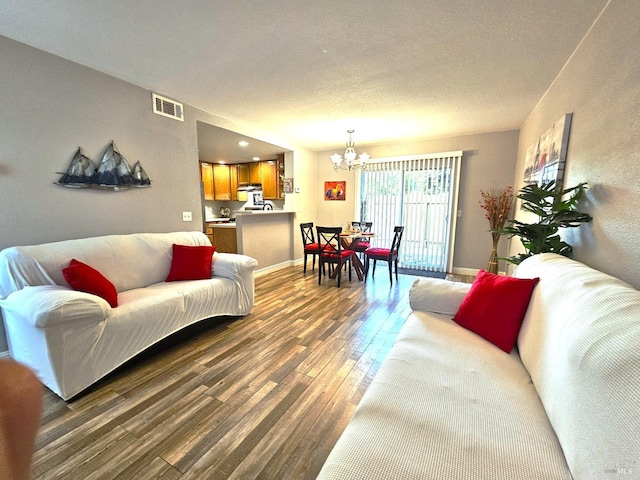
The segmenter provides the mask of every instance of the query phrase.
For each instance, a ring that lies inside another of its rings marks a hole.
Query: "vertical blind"
[[[374,160],[368,164],[368,171],[362,172],[361,185],[360,218],[364,221],[372,221],[376,235],[374,245],[388,247],[391,243],[394,225],[405,226],[399,258],[399,265],[404,268],[442,272],[451,272],[453,265],[453,251],[458,192],[460,162],[462,151],[417,156]]]

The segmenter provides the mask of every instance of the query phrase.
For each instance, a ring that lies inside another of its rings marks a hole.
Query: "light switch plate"
[[[294,189],[295,193],[300,193],[300,187],[295,187]]]
[[[192,221],[192,212],[190,211],[183,211],[182,214],[182,218],[183,222],[187,222]]]

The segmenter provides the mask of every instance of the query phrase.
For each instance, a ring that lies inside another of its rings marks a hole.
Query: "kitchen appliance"
[[[242,184],[238,187],[237,194],[238,201],[245,201],[245,203],[240,210],[273,210],[273,203],[268,200],[264,200],[262,188],[262,184],[256,183],[252,184]]]

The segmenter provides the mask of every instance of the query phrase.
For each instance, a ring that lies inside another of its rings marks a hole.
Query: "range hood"
[[[239,192],[261,191],[263,188],[261,183],[240,183],[237,190]]]

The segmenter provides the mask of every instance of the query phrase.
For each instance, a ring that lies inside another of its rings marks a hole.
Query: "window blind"
[[[438,272],[450,272],[453,267],[453,253],[460,164],[462,151],[418,156],[372,160],[368,165],[368,170],[362,173],[360,211],[361,220],[372,222],[376,236],[373,242],[375,246],[388,247],[391,243],[394,226],[402,224],[405,228],[399,258],[400,267]]]

